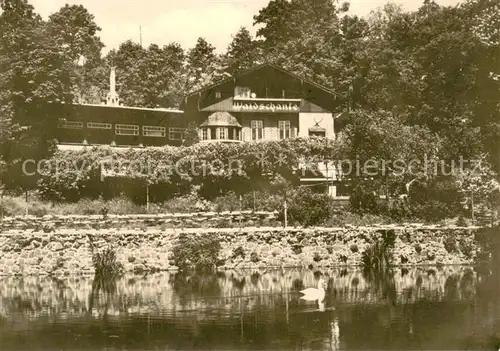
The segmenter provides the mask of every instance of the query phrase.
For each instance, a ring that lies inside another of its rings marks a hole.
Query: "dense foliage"
[[[57,151],[51,159],[39,164],[38,170],[33,169],[32,183],[36,183],[35,191],[44,199],[54,202],[76,202],[85,198],[110,200],[114,198],[125,197],[140,205],[145,205],[147,192],[151,203],[156,203],[169,212],[252,209],[257,210],[282,210],[285,198],[288,204],[289,224],[318,225],[324,222],[335,213],[325,189],[315,189],[319,194],[300,186],[300,178],[309,172],[316,170],[317,162],[324,159],[341,159],[346,143],[315,138],[305,139],[300,138],[275,142],[232,144],[195,144],[189,147],[167,147],[159,149],[137,149],[119,150],[107,147],[95,147],[80,151]],[[498,193],[498,183],[494,182],[490,173],[491,169],[484,165],[482,176],[462,172],[449,175],[415,173],[411,182],[406,183],[412,173],[366,178],[363,174],[351,178],[352,194],[350,201],[350,210],[356,213],[388,216],[396,220],[411,219],[421,219],[432,221],[459,216],[470,217],[471,194],[469,188],[473,189],[475,196],[474,205],[494,208]],[[403,160],[411,160],[411,156],[404,156],[401,145],[399,152]],[[90,206],[89,212],[98,213],[101,209]],[[386,195],[385,199],[380,199],[379,194]]]
[[[153,202],[190,193],[194,187],[198,187],[198,193],[209,199],[226,194],[231,191],[243,194],[270,186],[278,175],[291,181],[297,181],[301,174],[300,168],[302,159],[307,158],[315,159],[328,156],[335,157],[335,142],[317,139],[296,139],[277,142],[266,142],[254,144],[216,144],[206,145],[196,144],[190,147],[167,147],[160,149],[131,149],[124,151],[117,151],[110,148],[92,148],[82,151],[57,151],[49,161],[42,164],[38,173],[37,189],[45,199],[56,201],[76,201],[83,197],[100,197],[107,182],[118,183],[107,175],[114,175],[123,179],[121,183],[130,188],[138,187],[142,189],[149,183]]]
[[[395,234],[393,230],[385,230],[381,233],[381,237],[377,240],[365,250],[362,254],[362,265],[366,273],[373,272],[382,272],[387,270],[392,264],[393,257],[392,250],[394,248],[395,238]]]
[[[375,162],[375,175],[355,174],[348,178],[355,193],[350,206],[359,213],[387,213],[395,217],[422,217],[432,220],[461,212],[460,205],[495,207],[499,198],[498,173],[500,169],[500,72],[498,2],[493,0],[469,0],[455,6],[442,6],[427,0],[414,12],[389,3],[362,19],[348,13],[348,4],[330,0],[272,0],[253,17],[258,36],[254,39],[247,28],[241,27],[224,53],[217,53],[214,46],[200,37],[193,48],[183,48],[176,43],[160,46],[153,44],[146,48],[128,40],[105,56],[101,55],[100,28],[93,15],[80,5],[65,5],[45,21],[23,0],[3,0],[0,18],[0,169],[4,186],[13,188],[38,189],[46,199],[75,201],[85,196],[114,196],[125,192],[131,198],[138,198],[148,184],[153,201],[191,193],[193,189],[204,198],[220,197],[230,193],[238,197],[256,189],[265,189],[278,175],[292,183],[298,179],[297,169],[301,158],[358,160]],[[56,114],[38,107],[43,102],[100,102],[107,90],[109,67],[116,67],[118,92],[126,105],[149,107],[180,107],[186,93],[267,61],[338,91],[346,97],[346,107],[352,111],[348,125],[338,143],[324,145],[323,141],[307,142],[303,141],[234,146],[220,145],[198,146],[195,126],[191,126],[184,147],[116,153],[109,150],[91,150],[80,153],[56,152],[51,161],[76,165],[46,172],[39,178],[21,176],[23,160],[45,158],[53,153],[52,134]],[[105,160],[151,162],[152,171],[126,171],[122,183],[106,186],[108,194],[103,194],[99,162]],[[468,164],[457,173],[454,163],[461,159],[483,161],[479,169]],[[182,169],[191,168],[190,172],[167,172],[168,167],[162,161],[183,164]],[[242,172],[235,173],[225,162],[236,158],[243,161]],[[438,160],[445,163],[439,171],[429,173],[428,169]],[[404,161],[405,167],[381,164],[383,160]],[[381,204],[373,199],[384,193],[388,201]],[[422,162],[410,167],[409,162],[417,159]],[[211,165],[207,175],[207,168],[199,160]],[[80,168],[88,162],[93,166]]]
[[[90,235],[88,235],[89,243],[90,248],[92,256],[92,260],[95,272],[95,280],[101,281],[102,284],[109,280],[112,281],[122,276],[124,272],[124,268],[122,263],[118,261],[116,254],[116,250],[110,246],[100,249],[95,246],[95,239]]]
[[[181,234],[176,244],[173,248],[173,254],[176,266],[182,271],[189,271],[193,270],[198,271],[209,271],[213,270],[217,267],[219,251],[221,250],[220,242],[217,237],[207,235],[193,234]]]
[[[333,206],[331,197],[325,193],[315,193],[308,189],[300,189],[296,191],[287,199],[288,202],[287,211],[289,223],[301,225],[306,227],[323,225],[333,214]]]

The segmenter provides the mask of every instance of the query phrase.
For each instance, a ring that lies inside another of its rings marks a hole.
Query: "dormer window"
[[[248,87],[246,87],[236,86],[234,90],[234,97],[239,98],[250,98],[251,96],[251,89]]]
[[[221,92],[217,91],[216,93],[215,91],[215,97],[216,99],[220,99],[221,97]]]

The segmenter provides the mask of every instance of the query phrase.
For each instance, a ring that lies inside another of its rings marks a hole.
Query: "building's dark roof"
[[[308,84],[326,92],[332,95],[337,96],[342,95],[332,90],[319,84],[286,70],[271,63],[264,63],[248,70],[239,73],[226,79],[217,82],[192,92],[186,95],[185,98],[187,98],[194,95],[213,88],[220,85],[231,81],[235,79],[266,67],[270,67],[302,81]]]
[[[227,127],[237,127],[241,128],[242,127],[235,117],[229,113],[224,111],[220,111],[211,114],[208,117],[200,126],[201,127],[224,126]]]

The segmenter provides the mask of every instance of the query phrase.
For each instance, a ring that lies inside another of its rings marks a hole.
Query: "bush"
[[[289,221],[294,224],[299,224],[305,227],[321,225],[326,222],[326,220],[330,218],[333,210],[331,197],[327,194],[315,193],[308,189],[298,189],[287,202],[289,205],[287,213]],[[279,216],[283,220],[283,209]]]
[[[109,246],[103,250],[99,251],[95,246],[93,237],[91,235],[87,235],[90,243],[90,247],[95,274],[94,282],[101,282],[98,284],[104,284],[108,281],[114,280],[124,274],[124,268],[122,263],[118,262],[116,255],[116,250]]]
[[[296,255],[298,255],[302,253],[302,245],[298,244],[300,245],[295,245],[293,248],[293,253]]]
[[[396,235],[394,229],[389,229],[387,230],[382,230],[382,235],[383,245],[388,248],[393,248],[395,243]]]
[[[368,213],[376,214],[380,212],[379,206],[377,202],[378,196],[372,184],[361,183],[356,185],[350,197],[349,201],[352,212],[357,213],[363,214]]]
[[[214,208],[216,212],[233,211],[240,211],[240,200],[238,195],[233,192],[229,192],[228,194],[213,199]],[[245,209],[242,198],[241,205],[241,209]]]
[[[232,257],[233,259],[238,257],[245,258],[245,253],[243,248],[241,247],[243,246],[240,246],[233,250],[233,254]]]
[[[402,220],[414,217],[413,216],[413,212],[410,204],[407,200],[398,198],[396,199],[392,199],[388,204],[387,209],[387,213],[389,217],[395,220]]]
[[[416,253],[419,254],[422,252],[422,248],[420,244],[418,242],[416,245],[415,243],[415,247],[414,245]]]
[[[166,191],[154,191],[150,193],[155,202],[163,201],[159,195],[181,196],[189,194],[191,185],[196,184],[200,186],[199,194],[208,199],[224,194],[229,191],[254,190],[256,182],[270,187],[273,180],[265,174],[281,174],[285,178],[298,180],[300,175],[291,171],[291,167],[297,167],[300,160],[318,154],[335,155],[339,152],[333,140],[317,140],[306,138],[295,138],[290,140],[272,141],[259,143],[225,144],[221,143],[207,144],[198,144],[188,147],[172,147],[166,146],[159,149],[131,149],[124,152],[106,148],[95,147],[80,151],[58,151],[51,157],[36,186],[44,198],[54,201],[66,201],[75,202],[84,197],[93,198],[106,197],[101,178],[101,170],[113,171],[113,166],[124,165],[133,161],[143,165],[141,172],[133,171],[126,173],[122,178],[131,180],[122,182],[116,178],[107,179],[104,186],[109,188],[108,195],[112,196],[119,190],[132,198],[140,193],[142,203],[145,196],[145,182],[150,183],[150,190],[161,185]],[[169,165],[176,164],[183,165],[182,175],[165,172],[165,159]],[[193,154],[199,159],[206,160],[206,164],[196,162],[191,173]],[[210,171],[208,177],[206,165],[222,165]],[[285,160],[290,167],[282,167],[277,160]],[[265,166],[261,163],[262,159],[268,160]],[[114,164],[107,161],[113,160]],[[59,167],[53,167],[56,163]]]
[[[21,215],[25,214],[25,202],[22,198],[18,197],[4,197],[0,199],[0,213],[4,216],[12,216]],[[24,201],[24,206],[23,204]]]
[[[42,203],[37,201],[37,202],[32,203],[31,202],[28,210],[29,214],[38,217],[42,217],[46,215],[50,212],[49,205]]]
[[[14,197],[6,196],[0,199],[0,214],[3,214],[3,216],[22,216],[26,214],[26,206],[28,209],[28,214],[34,216],[41,217],[48,214],[52,212],[51,206],[47,203],[39,200],[37,196],[31,195],[28,200],[27,204],[24,196]]]
[[[411,210],[414,216],[430,222],[435,222],[447,218],[453,218],[459,215],[463,214],[463,208],[461,202],[463,196],[460,188],[457,182],[452,177],[438,177],[426,183],[416,183],[413,185],[409,195]]]
[[[121,196],[121,197],[114,198],[107,202],[106,204],[108,208],[108,213],[120,215],[125,214],[138,214],[145,213],[146,211],[145,207],[137,205],[130,200],[125,197]],[[102,201],[101,204],[95,208],[95,214],[100,214],[102,207]]]
[[[450,253],[456,252],[457,248],[457,242],[455,238],[451,235],[447,235],[443,240],[443,243],[446,250]]]
[[[113,277],[118,277],[122,275],[124,269],[122,264],[117,261],[116,252],[113,248],[109,247],[101,251],[94,252],[92,258],[96,276],[112,278]]]
[[[351,252],[356,253],[357,253],[359,249],[358,248],[357,244],[352,244],[350,247]]]
[[[464,239],[462,239],[459,243],[460,250],[466,257],[470,259],[472,256],[474,250],[473,243]]]
[[[387,269],[390,265],[392,260],[392,254],[389,246],[380,241],[377,241],[372,245],[365,250],[362,254],[362,265],[365,270],[372,270],[379,271]]]
[[[259,257],[257,253],[256,252],[252,252],[250,258],[251,262],[255,263],[259,262]]]
[[[182,270],[189,270],[202,271],[213,270],[217,267],[219,253],[221,248],[220,242],[217,236],[189,234],[181,234],[176,244],[173,249],[173,254],[176,265]]]
[[[201,198],[193,191],[191,193],[169,200],[158,206],[160,212],[181,213],[202,212],[206,211],[210,211],[214,209],[213,204],[208,201]]]

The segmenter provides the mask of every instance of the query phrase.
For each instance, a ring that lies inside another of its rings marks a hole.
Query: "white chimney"
[[[110,78],[110,90],[108,94],[107,93],[106,103],[107,105],[118,106],[120,105],[120,100],[118,95],[116,91],[116,74],[115,67],[111,67]]]

